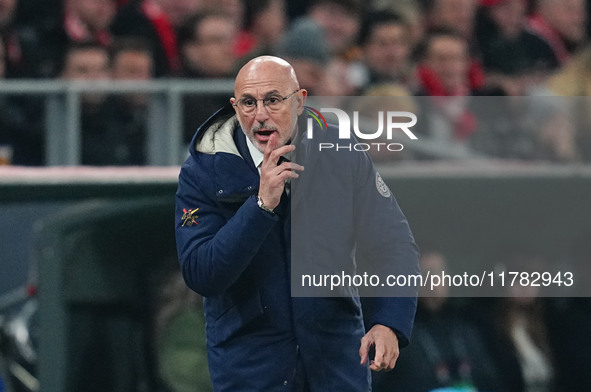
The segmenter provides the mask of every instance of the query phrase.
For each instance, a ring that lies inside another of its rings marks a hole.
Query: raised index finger
[[[272,133],[267,141],[264,153],[264,157],[267,158],[270,156],[271,152],[277,148],[279,144],[279,140],[277,135],[276,133]]]
[[[271,162],[274,167],[278,164],[279,157],[295,149],[295,146],[289,145],[279,147],[279,137],[277,134],[273,133],[270,137],[267,143],[264,151],[264,155],[263,162]]]

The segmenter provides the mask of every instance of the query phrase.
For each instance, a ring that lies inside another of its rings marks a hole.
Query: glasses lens
[[[245,99],[242,99],[238,101],[238,105],[240,109],[244,112],[250,112],[254,111],[257,105],[257,101],[253,99],[249,98]]]
[[[284,101],[283,97],[282,97],[278,95],[272,95],[272,96],[265,98],[263,102],[266,107],[271,111],[275,111],[280,109]]]
[[[251,113],[255,111],[257,107],[258,101],[261,101],[264,106],[270,111],[272,112],[280,110],[282,108],[285,101],[293,96],[298,90],[297,90],[285,97],[283,97],[277,94],[271,95],[261,100],[257,100],[253,98],[243,98],[237,101],[237,106],[245,113]]]

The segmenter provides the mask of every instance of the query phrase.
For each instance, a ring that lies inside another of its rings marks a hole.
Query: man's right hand
[[[276,208],[280,201],[285,185],[286,180],[292,178],[298,178],[299,174],[295,171],[303,171],[304,167],[298,164],[291,162],[284,162],[277,166],[277,164],[281,156],[295,150],[295,146],[291,145],[279,146],[279,138],[277,134],[273,133],[267,143],[265,148],[263,161],[261,165],[261,170],[259,190],[258,195],[266,207],[272,210]]]

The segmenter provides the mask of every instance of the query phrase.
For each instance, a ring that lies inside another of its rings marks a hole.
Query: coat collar
[[[199,154],[212,155],[214,162],[215,180],[218,199],[231,200],[243,200],[258,191],[260,177],[247,146],[246,138],[239,125],[232,104],[227,104],[215,113],[199,127],[191,142],[190,154],[195,158]],[[297,188],[300,182],[306,183],[306,177],[311,177],[316,162],[319,154],[314,147],[318,145],[319,140],[309,140],[305,137],[308,116],[306,110],[298,119],[298,135],[294,141],[296,148],[294,160],[306,167],[306,174],[299,179],[292,182],[292,191]],[[327,130],[314,129],[315,138],[325,139]],[[291,204],[299,204],[294,199]],[[298,192],[292,193],[295,197]]]

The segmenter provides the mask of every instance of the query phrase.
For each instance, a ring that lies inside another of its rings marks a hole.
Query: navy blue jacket
[[[385,279],[386,274],[418,274],[418,252],[406,220],[390,191],[385,187],[366,153],[341,151],[317,151],[318,142],[334,141],[337,132],[331,125],[328,130],[315,129],[315,141],[302,136],[296,140],[296,161],[307,167],[298,180],[292,180],[290,198],[284,194],[274,216],[257,207],[256,198],[260,178],[249,154],[245,137],[230,105],[219,111],[200,127],[191,143],[190,154],[181,170],[177,195],[176,218],[177,247],[183,275],[188,286],[204,297],[208,354],[211,377],[216,391],[296,391],[304,378],[310,391],[360,392],[370,390],[370,370],[359,364],[360,338],[375,324],[385,325],[396,331],[401,348],[409,343],[416,307],[415,289],[396,297],[385,296],[360,298],[356,287],[342,287],[330,292],[298,287],[302,273],[356,273],[370,271]],[[307,125],[305,112],[300,118],[300,131]]]

